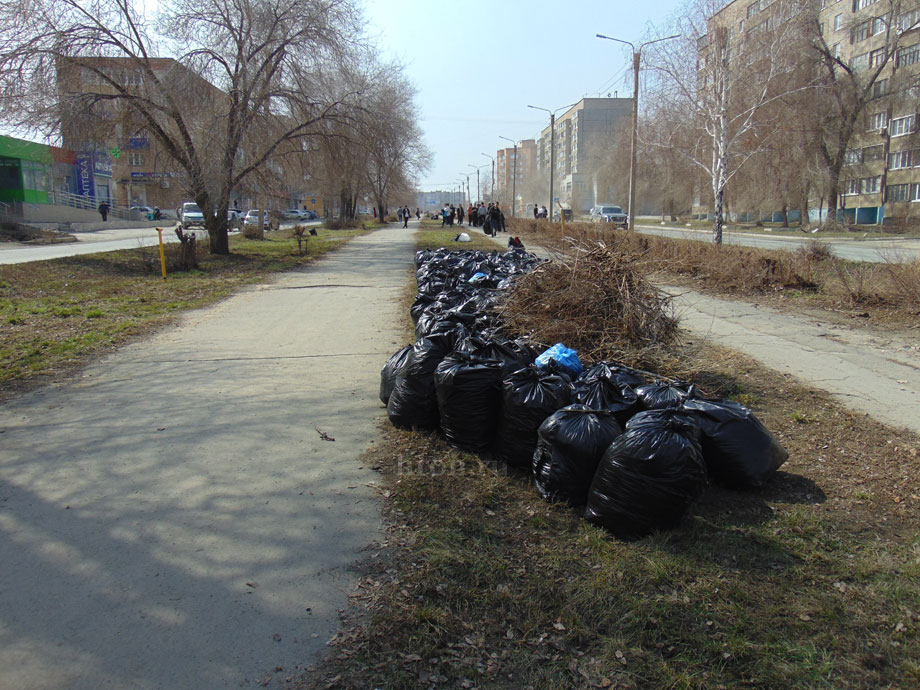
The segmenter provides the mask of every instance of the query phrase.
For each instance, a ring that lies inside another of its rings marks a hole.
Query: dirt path
[[[349,569],[379,532],[379,511],[371,488],[376,474],[356,460],[377,435],[379,367],[402,344],[398,303],[413,259],[413,232],[394,228],[362,237],[304,270],[241,293],[212,308],[188,314],[177,327],[123,349],[87,369],[79,380],[19,397],[0,406],[0,684],[4,690],[200,690],[204,688],[281,687],[302,662],[315,658],[335,631],[353,579]]]

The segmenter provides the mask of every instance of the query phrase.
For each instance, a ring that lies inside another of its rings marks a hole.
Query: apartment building
[[[628,160],[624,161],[624,175],[610,183],[602,182],[597,174],[601,164],[601,157],[611,155],[614,138],[621,129],[631,127],[632,98],[583,98],[555,120],[555,136],[548,125],[542,132],[536,146],[538,175],[548,176],[551,163],[551,142],[555,145],[554,194],[563,205],[578,212],[585,212],[597,203],[625,203],[628,187]]]
[[[501,200],[510,200],[513,192],[516,192],[519,196],[524,187],[524,181],[533,179],[537,170],[537,144],[535,139],[525,139],[520,142],[516,149],[512,147],[497,150],[495,158],[496,164],[496,197]],[[527,203],[523,200],[517,199],[517,211],[522,210],[522,204]]]
[[[819,18],[822,34],[836,55],[853,69],[868,74],[884,63],[884,68],[871,86],[874,97],[849,144],[840,186],[840,204],[844,217],[859,224],[915,225],[920,218],[920,183],[920,143],[917,132],[918,107],[920,103],[920,2],[916,0],[822,0]]]
[[[814,22],[833,56],[856,72],[857,77],[871,87],[871,99],[848,146],[840,178],[838,212],[840,219],[861,224],[898,225],[920,221],[920,207],[911,203],[920,201],[920,141],[917,134],[918,105],[920,98],[920,0],[807,0],[803,10],[814,13]],[[729,42],[761,30],[774,28],[789,12],[779,12],[780,0],[733,0],[710,19],[710,35],[702,37],[698,44],[702,64],[707,58],[710,37],[717,26],[723,29]],[[814,221],[823,219],[823,211],[817,208],[822,200],[814,191],[811,204]],[[871,76],[880,68],[879,76],[870,84]],[[815,70],[822,69],[815,53]]]

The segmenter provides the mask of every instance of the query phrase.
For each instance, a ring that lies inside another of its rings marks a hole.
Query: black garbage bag
[[[561,373],[540,370],[533,364],[505,376],[502,385],[502,406],[494,450],[496,455],[511,466],[531,470],[539,426],[549,415],[571,403],[572,387],[569,377]]]
[[[379,396],[384,405],[387,405],[399,372],[407,363],[411,355],[413,349],[413,345],[407,345],[393,354],[386,362],[381,371],[381,379]]]
[[[483,358],[497,360],[501,363],[503,377],[513,372],[523,368],[533,363],[536,355],[533,350],[521,342],[498,337],[487,337],[481,336],[473,340],[472,344],[474,353],[478,356]]]
[[[788,453],[753,413],[749,408],[730,400],[713,401],[697,399],[692,399],[685,402],[681,408],[697,414],[702,436],[701,440],[703,455],[711,479],[715,482],[733,488],[756,488],[764,485],[777,470],[788,458]]]
[[[574,383],[574,401],[596,410],[608,410],[614,413],[618,422],[625,424],[628,419],[641,409],[636,392],[628,386],[620,384],[609,369],[598,369],[594,367],[577,379]]]
[[[539,427],[537,447],[533,457],[534,482],[538,493],[547,500],[565,501],[573,506],[585,505],[590,486],[601,458],[614,439],[624,432],[611,411],[603,410],[593,410],[585,405],[573,404],[560,409],[548,417]]]
[[[686,400],[695,396],[695,390],[691,384],[681,382],[667,383],[656,381],[655,383],[644,385],[634,389],[637,395],[642,408],[646,410],[673,408],[679,407]]]
[[[674,408],[640,412],[629,421],[625,432],[612,443],[602,457],[588,494],[585,516],[588,521],[606,527],[617,537],[626,540],[638,539],[656,530],[670,528],[676,525],[708,483],[699,440],[700,432],[694,415]]]
[[[462,329],[455,331],[446,331],[432,334],[417,341],[414,346],[407,362],[397,374],[396,381],[388,401],[387,410],[388,417],[395,426],[406,428],[433,428],[438,426],[439,418],[434,380],[434,372],[438,365],[464,336]]]
[[[634,389],[647,383],[645,376],[639,371],[630,367],[614,362],[603,361],[585,369],[580,378],[585,380],[596,377],[601,377],[613,381],[620,386],[626,386]]]
[[[474,453],[483,452],[489,448],[493,440],[498,421],[501,398],[501,362],[483,359],[463,353],[454,352],[444,359],[435,370],[434,379],[441,427],[448,442],[455,447]]]

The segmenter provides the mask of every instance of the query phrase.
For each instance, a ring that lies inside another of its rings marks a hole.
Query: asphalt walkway
[[[357,460],[376,437],[376,422],[384,412],[377,399],[380,366],[403,343],[398,329],[405,316],[397,307],[413,260],[413,232],[393,227],[362,237],[304,269],[238,294],[214,307],[188,314],[178,325],[116,352],[86,369],[79,380],[19,397],[0,406],[0,683],[2,690],[191,690],[282,686],[300,664],[316,657],[336,630],[353,579],[350,569],[379,534],[380,516],[373,490],[375,474]]]

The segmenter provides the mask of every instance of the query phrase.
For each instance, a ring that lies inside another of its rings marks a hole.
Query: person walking
[[[103,222],[107,222],[107,218],[110,208],[109,204],[105,201],[102,201],[98,207],[98,211],[100,214]]]
[[[407,206],[402,209],[403,221],[403,228],[407,228],[408,221],[411,215],[409,210]]]
[[[470,203],[467,210],[467,226],[471,226],[475,225],[475,211],[473,205]]]
[[[420,214],[421,216],[420,210],[421,209],[417,207],[416,212],[416,216],[417,220],[420,220]]]
[[[464,217],[464,210],[462,205],[458,205],[457,209],[457,222],[458,226],[462,226]]]
[[[537,204],[534,204],[533,209],[533,214],[535,220],[539,217],[539,210]]]

